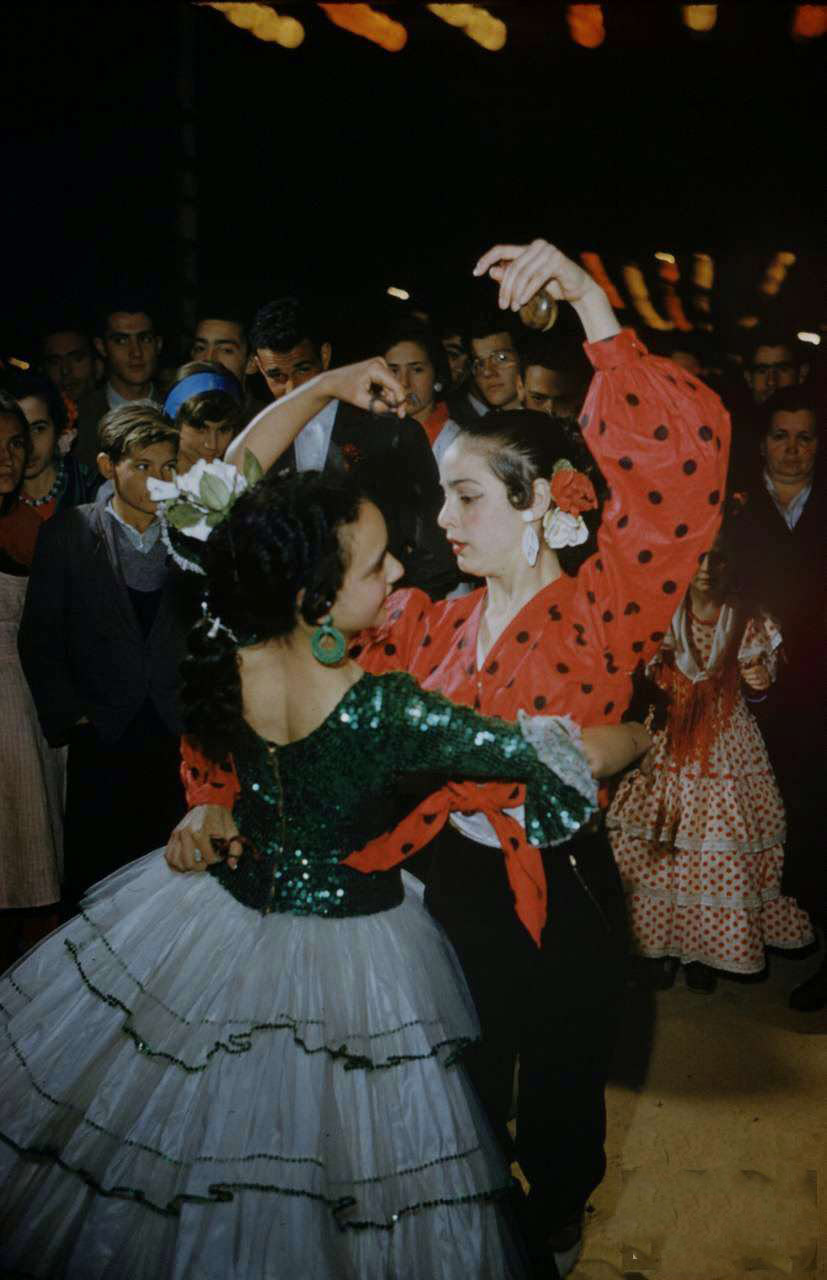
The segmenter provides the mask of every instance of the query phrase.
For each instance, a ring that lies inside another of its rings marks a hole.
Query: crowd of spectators
[[[16,669],[1,693],[14,730],[5,736],[0,782],[5,814],[15,813],[0,837],[0,915],[4,966],[70,911],[93,881],[164,841],[185,807],[178,777],[177,665],[185,635],[200,603],[177,573],[145,482],[222,457],[233,437],[263,408],[337,363],[337,317],[311,297],[266,300],[249,319],[223,303],[205,303],[186,342],[163,341],[159,319],[148,299],[126,294],[109,300],[91,325],[68,315],[43,327],[30,370],[0,369],[0,598],[4,661]],[[824,485],[818,447],[823,426],[824,371],[819,351],[786,332],[750,330],[736,353],[716,349],[711,335],[641,335],[650,347],[717,391],[734,422],[727,500],[727,588],[706,578],[693,599],[712,617],[734,600],[741,620],[767,616],[781,638],[769,683],[741,671],[745,714],[760,727],[786,810],[783,888],[823,935],[827,922],[827,890],[816,775],[823,749]],[[283,475],[305,470],[350,471],[386,515],[392,551],[405,568],[404,583],[441,598],[470,589],[435,520],[441,504],[438,463],[458,432],[495,410],[536,410],[556,420],[601,497],[601,480],[581,439],[578,417],[592,372],[580,346],[564,325],[539,335],[497,309],[429,314],[400,307],[368,318],[361,355],[382,355],[407,392],[407,418],[381,418],[335,400],[305,426],[276,465]],[[720,949],[689,950],[664,927],[637,938],[643,954],[728,971]],[[827,967],[823,963],[790,997],[796,1009],[818,1009],[827,1002]],[[644,892],[627,857],[629,901]],[[767,945],[803,945],[809,936],[803,926],[794,942],[765,938]]]

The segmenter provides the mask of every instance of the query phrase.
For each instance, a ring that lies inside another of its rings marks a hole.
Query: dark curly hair
[[[586,471],[593,481],[599,500],[605,491],[605,484],[583,442],[574,438],[571,419],[550,416],[534,410],[495,410],[462,427],[459,438],[476,442],[486,448],[488,465],[493,473],[505,486],[510,503],[516,510],[525,510],[532,504],[533,482],[539,478],[551,479],[555,462],[564,457],[577,469]],[[557,554],[562,569],[571,576],[575,576],[580,566],[595,550],[594,535],[600,520],[600,508],[582,513],[591,537],[580,546],[558,549]]]
[[[348,479],[305,472],[284,481],[269,475],[238,499],[229,516],[208,538],[201,558],[208,582],[205,598],[205,616],[189,633],[189,654],[182,664],[181,701],[185,731],[207,757],[222,764],[228,758],[243,731],[242,696],[237,647],[288,635],[297,623],[296,596],[304,589],[300,612],[306,622],[313,624],[328,611],[341,587],[347,567],[347,554],[339,535],[340,527],[356,521],[362,499],[360,492]]]

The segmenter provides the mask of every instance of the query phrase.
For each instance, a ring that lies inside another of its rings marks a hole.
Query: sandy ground
[[[827,1274],[827,1012],[804,1015],[787,1009],[787,993],[814,970],[818,960],[772,956],[768,979],[758,982],[720,980],[715,994],[701,995],[688,991],[680,975],[673,990],[654,994],[631,989],[609,1094],[608,1173],[593,1199],[581,1258],[570,1280],[762,1280],[782,1276],[810,1280]]]

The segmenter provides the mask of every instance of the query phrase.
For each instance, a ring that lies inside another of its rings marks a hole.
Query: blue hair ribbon
[[[166,398],[163,408],[164,413],[173,423],[182,405],[193,396],[206,391],[215,390],[225,391],[237,401],[241,402],[240,386],[236,378],[229,374],[225,375],[208,372],[199,372],[190,375],[174,386]]]

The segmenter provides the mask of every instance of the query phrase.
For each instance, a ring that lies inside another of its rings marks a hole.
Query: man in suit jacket
[[[155,382],[162,342],[146,303],[138,297],[124,296],[114,300],[102,309],[96,328],[95,349],[105,364],[107,379],[103,386],[90,392],[78,402],[77,440],[73,452],[78,460],[95,467],[98,450],[97,430],[103,416],[111,409],[142,399],[156,400]]]
[[[274,465],[286,475],[296,470],[348,471],[382,511],[388,525],[390,548],[406,569],[402,585],[419,587],[435,598],[447,595],[460,581],[455,559],[435,519],[442,502],[437,468],[425,433],[414,418],[378,417],[334,400],[304,427],[290,448]],[[259,309],[250,331],[250,345],[257,367],[275,400],[329,368],[332,349],[316,316],[295,298],[282,298]]]
[[[72,908],[89,885],[135,857],[163,844],[184,808],[178,773],[178,737],[180,730],[176,694],[186,623],[146,484],[148,477],[171,479],[175,472],[178,434],[150,402],[136,402],[110,411],[101,422],[99,468],[114,488],[95,503],[61,512],[43,527],[31,573],[19,638],[20,654],[45,735],[53,745],[69,744],[65,830],[65,900]]]

